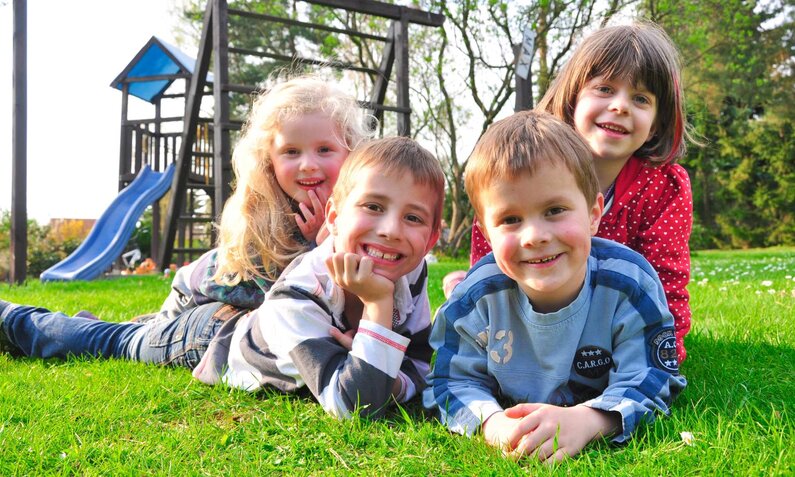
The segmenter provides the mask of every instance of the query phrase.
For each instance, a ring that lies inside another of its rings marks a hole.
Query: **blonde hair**
[[[509,181],[525,173],[532,174],[540,167],[559,164],[571,172],[579,189],[589,204],[594,204],[600,189],[593,164],[592,152],[582,137],[563,121],[548,113],[537,111],[522,111],[492,124],[478,141],[466,164],[465,173],[465,189],[478,216],[482,221],[484,204],[480,200],[480,192],[499,181]]]
[[[342,137],[335,138],[349,151],[371,136],[370,119],[359,106],[355,98],[343,92],[332,82],[318,76],[303,75],[276,85],[258,96],[255,100],[233,154],[232,163],[236,177],[234,190],[224,207],[218,232],[218,268],[213,278],[219,283],[231,285],[257,277],[275,280],[290,261],[305,250],[306,245],[297,238],[298,230],[291,205],[292,198],[283,191],[276,180],[269,151],[276,131],[286,122],[300,116],[319,112],[328,115],[337,127]]]
[[[439,162],[432,153],[425,149],[414,140],[406,137],[390,137],[376,140],[365,143],[355,149],[348,158],[342,167],[332,193],[332,197],[336,204],[342,204],[355,185],[357,177],[361,177],[361,170],[368,168],[377,168],[381,175],[389,177],[411,175],[416,183],[431,188],[437,198],[433,207],[434,214],[432,228],[434,232],[441,230],[441,224],[445,191],[445,182],[444,173]]]
[[[689,132],[685,109],[679,53],[669,36],[658,26],[650,22],[637,22],[630,25],[622,25],[603,28],[586,37],[580,44],[538,104],[537,108],[551,113],[574,126],[574,113],[579,93],[589,80],[602,75],[608,79],[625,79],[636,85],[641,83],[657,98],[657,111],[654,124],[655,135],[636,152],[636,156],[645,158],[652,163],[665,163],[675,161],[686,153],[686,141],[697,143]]]

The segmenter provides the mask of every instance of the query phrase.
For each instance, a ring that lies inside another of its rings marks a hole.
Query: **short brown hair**
[[[572,173],[580,190],[590,205],[594,203],[600,190],[593,165],[593,155],[585,141],[567,124],[550,114],[537,111],[522,111],[492,124],[478,141],[467,162],[465,173],[465,188],[478,217],[482,219],[483,208],[479,192],[500,180],[510,180],[524,173],[534,174],[538,167],[561,164]]]
[[[686,118],[679,52],[668,35],[658,26],[650,22],[637,22],[632,24],[606,27],[592,33],[581,42],[538,104],[537,109],[549,112],[572,125],[579,92],[585,87],[586,83],[595,77],[603,76],[610,80],[623,79],[637,85],[642,83],[657,98],[657,111],[654,123],[655,136],[634,153],[654,163],[662,163],[674,161],[686,153],[686,140],[696,143],[689,131]]]
[[[404,137],[390,137],[371,141],[362,144],[353,150],[344,163],[341,169],[332,194],[335,203],[342,204],[354,186],[361,170],[369,167],[378,168],[383,175],[392,176],[410,174],[418,184],[430,187],[436,195],[436,202],[432,208],[434,214],[432,226],[434,232],[439,231],[441,227],[445,189],[444,173],[438,160],[427,150],[412,139]]]

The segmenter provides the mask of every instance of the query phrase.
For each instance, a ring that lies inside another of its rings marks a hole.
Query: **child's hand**
[[[537,403],[524,403],[505,410],[504,417],[515,422],[514,428],[508,437],[513,440],[517,434],[522,434],[511,450],[510,455],[517,457],[533,455],[542,460],[560,461],[567,457],[575,456],[591,441],[600,437],[609,435],[621,428],[620,414],[596,410],[586,406],[562,407]]]
[[[344,333],[335,327],[330,327],[330,334],[338,343],[349,351],[353,350],[352,349],[352,343],[356,333],[356,330],[349,330]]]
[[[336,252],[325,260],[331,277],[335,283],[346,291],[357,296],[362,301],[364,308],[362,319],[368,319],[390,329],[391,329],[394,283],[387,278],[373,272],[373,260],[369,257],[352,253]]]
[[[517,444],[527,431],[521,428],[521,416],[515,417],[509,417],[504,410],[492,415],[482,424],[482,432],[487,443],[493,446],[501,448],[506,453],[514,449]]]
[[[308,205],[303,202],[299,203],[300,214],[295,214],[295,219],[300,232],[307,241],[315,241],[325,221],[325,204],[328,198],[323,194],[319,195],[313,188],[307,192],[311,204]]]

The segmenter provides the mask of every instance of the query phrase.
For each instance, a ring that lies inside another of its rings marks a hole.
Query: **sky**
[[[109,85],[154,34],[174,45],[176,18],[171,12],[173,0],[93,0],[59,1],[29,0],[27,4],[28,34],[27,209],[28,217],[45,224],[52,218],[98,218],[117,195],[119,143],[122,93]],[[10,210],[12,193],[13,15],[13,0],[0,0],[0,210]],[[130,106],[132,113],[149,111],[148,104],[131,96]],[[195,55],[195,48],[190,45],[183,48],[186,53]]]

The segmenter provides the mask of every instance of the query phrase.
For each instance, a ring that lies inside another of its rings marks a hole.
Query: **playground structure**
[[[289,65],[316,65],[368,75],[373,82],[369,100],[361,100],[360,104],[378,119],[382,119],[385,111],[396,113],[397,134],[410,135],[408,27],[410,23],[439,28],[444,23],[444,16],[406,7],[365,0],[302,0],[305,3],[341,11],[386,19],[391,23],[385,36],[229,8],[225,0],[209,0],[205,9],[197,57],[193,59],[175,47],[153,36],[110,85],[122,91],[122,108],[119,165],[119,198],[132,186],[144,169],[150,168],[158,174],[160,184],[166,178],[170,179],[168,208],[162,231],[159,226],[162,220],[157,196],[138,191],[139,200],[153,202],[152,255],[161,269],[173,262],[181,263],[195,259],[211,247],[215,239],[211,224],[220,214],[223,205],[231,193],[232,171],[231,165],[232,133],[241,129],[243,121],[231,117],[230,96],[234,94],[253,95],[263,86],[230,83],[230,57],[254,58]],[[287,28],[294,27],[344,35],[357,39],[384,43],[380,64],[376,67],[304,57],[297,51],[275,51],[271,48],[252,49],[237,47],[229,41],[229,17]],[[128,119],[128,108],[130,95],[154,105],[154,116],[146,119]],[[79,247],[84,255],[94,254],[111,264],[124,250],[100,252],[99,240],[93,246]],[[161,114],[163,100],[184,101],[183,116],[165,117]],[[394,69],[395,105],[386,105],[387,91]],[[201,116],[203,99],[212,99],[212,117]],[[97,233],[109,245],[122,239],[107,233]],[[105,214],[124,207],[127,202],[114,202]],[[126,217],[134,225],[143,210]],[[72,263],[89,263],[91,257],[86,256]],[[115,227],[126,230],[130,224],[125,222]],[[174,93],[174,84],[183,84],[182,89]],[[97,226],[112,222],[99,219]],[[70,279],[66,275],[52,279]]]

